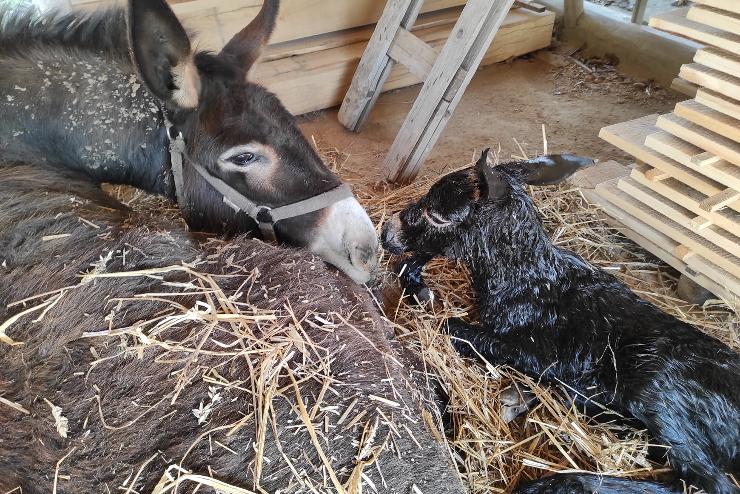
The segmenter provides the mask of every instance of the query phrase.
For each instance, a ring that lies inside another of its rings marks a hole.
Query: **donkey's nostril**
[[[372,272],[376,269],[378,262],[377,252],[371,249],[367,248],[367,246],[354,243],[349,249],[349,258],[351,263],[358,268],[368,272]]]

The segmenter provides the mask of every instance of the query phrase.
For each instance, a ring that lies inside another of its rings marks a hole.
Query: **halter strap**
[[[171,168],[174,180],[177,199],[181,208],[185,208],[186,200],[184,191],[183,166],[185,161],[198,172],[201,177],[223,196],[224,202],[237,211],[243,211],[257,223],[264,239],[273,242],[277,240],[274,225],[278,222],[287,219],[301,216],[321,210],[347,198],[352,198],[353,194],[350,186],[346,184],[304,200],[279,207],[273,209],[265,205],[259,205],[246,197],[225,182],[209,173],[205,168],[191,160],[187,155],[184,136],[166,119],[167,133],[171,143],[169,147]]]

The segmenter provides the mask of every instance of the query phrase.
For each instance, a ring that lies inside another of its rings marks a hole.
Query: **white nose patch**
[[[311,251],[344,272],[358,283],[365,283],[371,279],[377,266],[378,238],[373,224],[365,211],[355,198],[347,198],[332,205],[327,211],[319,227],[314,241],[310,247]]]

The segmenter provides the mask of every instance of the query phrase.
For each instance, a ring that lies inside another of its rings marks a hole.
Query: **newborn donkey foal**
[[[544,381],[566,383],[577,392],[581,401],[593,400],[640,420],[660,444],[671,446],[667,457],[681,477],[713,494],[727,494],[739,492],[726,473],[740,472],[740,355],[724,344],[642,300],[613,276],[596,268],[572,252],[554,246],[544,230],[535,205],[522,184],[545,185],[561,182],[580,168],[592,165],[593,161],[568,155],[547,157],[490,167],[485,152],[475,167],[447,175],[434,185],[426,196],[391,219],[384,227],[383,243],[392,253],[415,252],[411,265],[415,291],[424,286],[418,274],[424,262],[438,255],[462,260],[469,266],[480,312],[480,327],[454,318],[445,323],[460,352],[473,356],[473,349],[494,364],[507,365]]]

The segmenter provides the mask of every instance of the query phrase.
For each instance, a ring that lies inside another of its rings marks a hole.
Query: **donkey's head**
[[[530,251],[534,242],[546,237],[535,205],[524,189],[524,184],[537,186],[558,184],[579,170],[594,164],[592,159],[571,155],[549,155],[529,160],[503,164],[493,167],[488,162],[488,151],[486,149],[475,166],[449,174],[433,185],[425,196],[396,215],[383,226],[383,246],[393,253],[399,254],[405,251],[411,251],[431,257],[439,255],[462,259],[493,253],[500,247],[504,250],[520,249]]]
[[[181,188],[177,191],[181,209],[190,227],[197,230],[239,232],[257,229],[257,216],[281,240],[297,246],[304,246],[345,272],[357,282],[367,282],[376,266],[377,236],[368,215],[351,194],[318,197],[311,205],[303,201],[336,189],[343,184],[325,165],[301,132],[295,120],[274,95],[258,85],[247,82],[247,75],[271,35],[277,17],[278,0],[266,0],[259,14],[249,25],[231,39],[219,54],[195,52],[183,27],[164,0],[129,0],[129,32],[132,57],[143,83],[162,104],[171,122],[184,138],[185,148]],[[243,210],[236,212],[234,197],[216,189],[213,182],[220,184],[258,208],[250,215]],[[294,204],[284,218],[274,222],[269,211]]]

